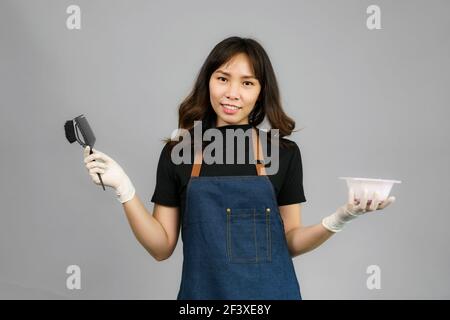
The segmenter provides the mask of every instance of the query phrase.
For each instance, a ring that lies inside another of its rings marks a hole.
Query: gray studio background
[[[177,127],[177,107],[190,90],[203,61],[216,43],[231,35],[255,38],[266,48],[279,81],[284,108],[302,130],[289,137],[300,145],[303,159],[304,185],[307,202],[302,205],[304,225],[314,224],[346,202],[347,188],[339,176],[369,177],[403,180],[391,190],[398,200],[382,212],[359,218],[316,250],[293,259],[304,299],[450,299],[449,214],[448,205],[450,162],[448,112],[450,70],[449,19],[450,5],[448,1],[197,1],[1,1],[0,5],[0,96],[1,138],[0,298],[47,299],[176,299],[181,276],[182,250],[181,236],[172,258],[161,262],[155,261],[135,239],[122,208],[109,187],[106,191],[93,184],[84,166],[81,146],[66,142],[63,129],[64,121],[85,113],[97,136],[96,147],[118,161],[134,183],[138,195],[151,213],[157,163],[164,139]],[[81,30],[68,30],[66,9],[71,3],[81,7]],[[371,3],[381,7],[381,30],[368,30],[366,9]],[[81,290],[68,290],[66,268],[77,264],[81,269]],[[369,290],[366,284],[370,264],[381,268],[381,289]]]

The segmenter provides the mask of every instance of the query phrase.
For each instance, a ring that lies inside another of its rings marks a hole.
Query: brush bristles
[[[67,139],[70,143],[72,143],[76,141],[75,131],[74,130],[73,121],[71,120],[68,121],[67,120],[64,126],[65,131],[65,135]]]

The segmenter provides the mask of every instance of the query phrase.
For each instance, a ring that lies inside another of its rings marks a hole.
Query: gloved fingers
[[[354,197],[355,193],[353,189],[351,188],[350,187],[348,194],[348,199],[347,203],[350,204],[354,205],[355,204],[355,200]]]
[[[83,151],[83,158],[85,158],[89,156],[90,155],[90,151],[91,147],[90,146],[86,146]],[[100,153],[100,152],[93,148],[92,147],[92,152],[95,153],[95,152]]]
[[[350,212],[352,215],[358,211],[358,206],[359,202],[355,199],[355,191],[351,188],[350,187],[348,194],[348,198],[347,202],[346,207],[347,212]]]
[[[92,168],[98,167],[101,168],[105,169],[107,168],[107,164],[104,163],[99,161],[92,161],[88,163],[85,166],[88,170]]]
[[[90,148],[91,147],[87,146],[84,148],[83,155],[84,160],[88,155],[89,157]]]
[[[106,154],[94,148],[92,148],[94,154],[96,153],[101,154],[104,158],[108,160],[112,160],[113,159]]]
[[[96,153],[101,155],[102,156],[101,158],[104,162],[108,164],[114,162],[114,161],[111,157],[104,153],[97,150],[97,149],[94,148],[92,149],[95,155]]]
[[[380,197],[379,193],[375,191],[371,200],[371,202],[369,206],[368,211],[375,211],[377,208],[379,204],[379,201]]]
[[[392,196],[387,199],[383,201],[383,203],[378,206],[377,210],[381,210],[385,208],[394,202],[395,202],[396,199],[395,196]]]
[[[355,199],[355,189],[354,191],[351,187],[348,192],[348,198],[347,203],[349,204],[353,207],[357,206],[359,203],[359,201]]]
[[[110,157],[103,153],[94,149],[93,150],[94,153],[86,157],[84,160],[85,163],[88,163],[94,160],[99,160],[104,162],[105,163],[110,163],[112,159]]]
[[[96,168],[93,168],[89,169],[89,174],[97,174],[95,173],[104,174],[105,172],[105,170],[104,169],[95,167]]]
[[[362,194],[361,197],[360,203],[358,207],[362,212],[366,212],[366,209],[368,201],[368,190],[366,189],[364,189]]]
[[[92,179],[95,184],[100,185],[101,183],[99,178],[97,174],[98,173],[90,173],[90,175]]]

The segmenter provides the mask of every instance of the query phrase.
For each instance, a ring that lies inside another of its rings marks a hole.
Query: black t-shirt
[[[186,188],[190,178],[194,153],[192,148],[190,164],[174,164],[171,159],[170,151],[167,144],[163,147],[158,164],[155,190],[151,200],[152,202],[167,206],[180,207],[181,215],[183,215],[185,206],[186,194]],[[303,178],[301,154],[298,145],[293,141],[281,137],[285,141],[288,146],[279,148],[279,167],[277,173],[268,176],[274,188],[277,199],[278,206],[304,202],[306,201],[303,188]],[[235,159],[234,164],[226,164],[225,159],[226,146],[225,129],[242,129],[245,131],[253,126],[249,124],[242,125],[229,125],[217,127],[223,134],[224,149],[223,154],[223,164],[207,164],[203,161],[201,167],[200,176],[234,176],[257,175],[255,164],[250,162],[249,151],[251,151],[249,143],[250,141],[246,139],[245,149],[246,155],[245,160],[245,164],[237,164]],[[270,143],[267,148],[270,155]]]

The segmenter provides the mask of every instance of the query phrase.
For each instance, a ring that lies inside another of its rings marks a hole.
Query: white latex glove
[[[135,189],[131,181],[119,164],[106,154],[92,148],[93,154],[89,154],[90,147],[88,145],[84,150],[84,163],[94,183],[101,186],[101,183],[97,173],[101,175],[103,183],[106,186],[112,187],[116,192],[117,198],[119,202],[124,203],[132,199],[135,194]]]
[[[382,210],[391,204],[395,201],[395,197],[393,195],[384,201],[379,202],[379,194],[375,192],[374,194],[370,195],[368,193],[365,189],[361,198],[362,199],[354,199],[354,191],[350,188],[348,195],[348,201],[346,205],[340,207],[334,213],[327,217],[322,220],[322,225],[327,229],[333,232],[337,232],[341,231],[345,224],[354,219],[364,214],[368,211]]]

